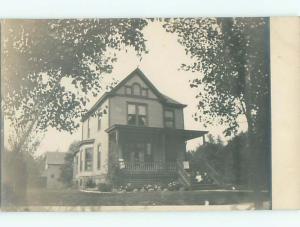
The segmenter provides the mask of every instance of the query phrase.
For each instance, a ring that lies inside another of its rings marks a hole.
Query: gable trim
[[[105,92],[103,96],[94,104],[86,114],[82,117],[81,122],[83,122],[92,115],[97,108],[108,98],[114,95],[119,95],[115,92],[124,85],[133,77],[137,74],[148,87],[149,87],[148,91],[148,93],[150,88],[156,96],[157,96],[159,101],[163,104],[170,107],[183,108],[187,106],[187,105],[179,103],[169,103],[162,93],[159,92],[159,91],[145,75],[139,68],[137,68],[133,71],[118,84],[109,92]],[[145,97],[139,96],[139,98],[147,98]]]

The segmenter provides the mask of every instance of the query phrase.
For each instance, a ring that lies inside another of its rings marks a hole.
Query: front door
[[[153,153],[151,147],[151,143],[137,142],[133,142],[125,144],[124,151],[124,157],[125,161],[132,162],[152,162],[153,160]]]

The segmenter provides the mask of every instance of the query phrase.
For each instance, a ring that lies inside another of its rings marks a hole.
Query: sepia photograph
[[[269,17],[201,17],[195,18],[127,18],[85,19],[1,19],[1,209],[5,211],[78,211],[133,210],[268,210],[272,208],[271,127],[270,21]]]

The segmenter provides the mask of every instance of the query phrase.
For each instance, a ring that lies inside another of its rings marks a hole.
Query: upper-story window
[[[136,96],[140,96],[141,94],[141,87],[138,83],[134,83],[132,86],[132,94]]]
[[[142,104],[128,103],[127,110],[127,121],[128,125],[145,126],[147,125],[147,106],[144,104]]]
[[[100,170],[101,168],[101,144],[98,144],[97,149],[97,169]]]
[[[142,88],[142,90],[141,94],[143,97],[147,97],[148,95],[148,89],[146,88]]]
[[[126,85],[125,88],[125,94],[128,95],[139,96],[148,97],[148,88],[142,88],[142,86],[138,83],[134,83],[130,86],[131,85]]]
[[[132,95],[132,90],[131,86],[125,86],[125,94],[128,95]]]
[[[166,109],[164,112],[164,119],[165,127],[170,128],[174,128],[175,126],[175,121],[174,110],[170,109]]]
[[[80,150],[79,153],[80,162],[79,164],[80,166],[79,165],[80,173],[82,171],[83,167],[82,153],[82,150]]]
[[[85,171],[92,171],[93,167],[93,148],[86,148],[85,151]]]
[[[101,118],[102,118],[99,114],[97,124],[98,131],[101,130]]]

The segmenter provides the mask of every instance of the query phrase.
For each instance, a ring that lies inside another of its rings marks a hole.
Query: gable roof
[[[47,152],[46,155],[46,160],[47,164],[51,164],[60,165],[65,163],[65,159],[66,153],[64,152]]]
[[[152,83],[139,68],[137,68],[133,71],[119,83],[109,92],[105,92],[100,98],[91,108],[87,113],[83,116],[81,121],[85,121],[88,117],[92,115],[97,108],[109,97],[114,95],[116,91],[124,85],[132,78],[136,75],[138,75],[142,80],[153,92],[163,104],[175,107],[183,108],[187,106],[187,105],[181,103],[161,93]]]

